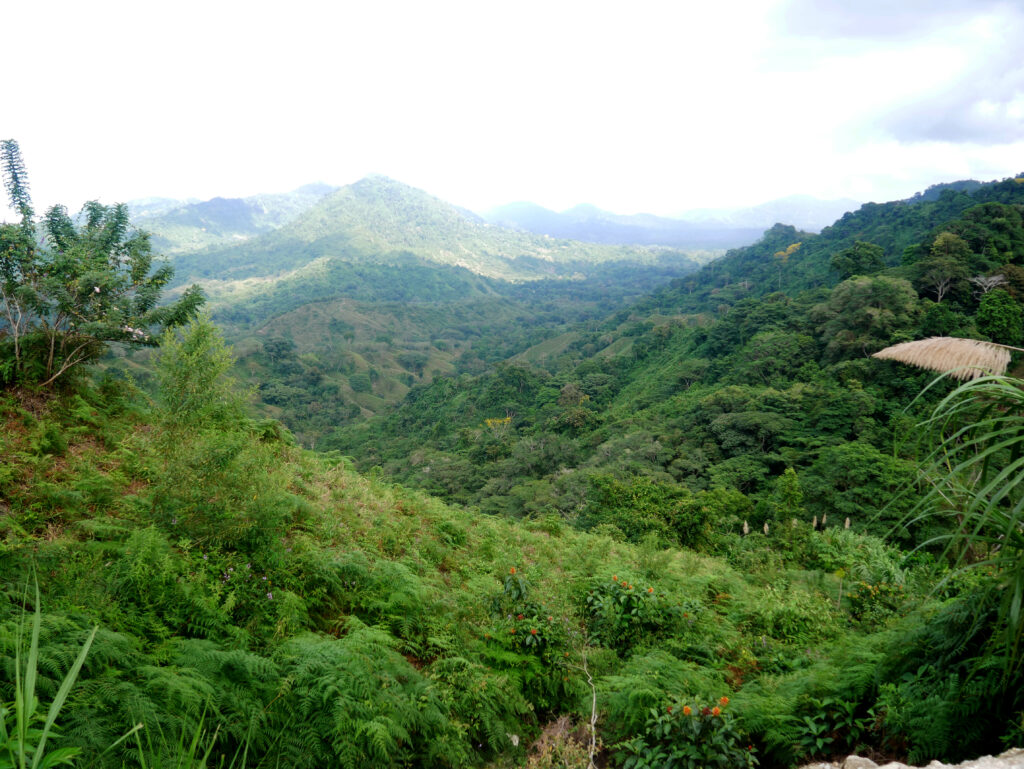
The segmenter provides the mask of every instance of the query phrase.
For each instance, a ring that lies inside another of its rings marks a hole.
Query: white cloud
[[[939,182],[955,166],[965,176],[994,177],[1019,171],[1020,80],[1014,79],[1021,15],[1013,3],[954,0],[916,2],[894,15],[889,4],[775,0],[698,6],[674,2],[436,2],[181,2],[164,5],[101,1],[93,3],[20,4],[4,12],[11,29],[4,58],[20,62],[16,99],[8,98],[0,134],[21,141],[38,209],[58,200],[76,206],[92,196],[111,201],[154,195],[207,197],[284,190],[315,180],[346,184],[369,172],[385,173],[462,205],[479,208],[520,198],[560,208],[584,201],[623,211],[673,212],[692,207],[745,205],[796,192],[884,199],[893,190]],[[932,120],[947,103],[959,105],[961,118],[950,130]]]

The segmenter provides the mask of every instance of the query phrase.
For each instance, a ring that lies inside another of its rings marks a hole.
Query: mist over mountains
[[[803,230],[816,232],[842,216],[845,212],[856,210],[860,204],[852,199],[823,201],[808,195],[796,195],[747,208],[727,209],[697,209],[685,212],[674,218],[646,214],[622,215],[606,211],[589,204],[580,204],[559,213],[530,202],[516,202],[491,209],[481,214],[486,221],[503,226],[551,236],[600,243],[659,245],[693,249],[727,249],[748,245],[756,241],[764,231],[777,223],[792,224]]]
[[[558,239],[610,245],[658,246],[693,251],[720,251],[754,243],[767,228],[777,223],[792,224],[805,231],[818,231],[860,205],[851,199],[825,201],[801,194],[743,209],[695,209],[671,218],[647,214],[622,215],[584,203],[558,213],[531,202],[514,202],[479,213],[445,203],[424,192],[382,176],[371,176],[342,188],[319,183],[306,185],[290,192],[237,198],[180,201],[157,197],[133,201],[128,205],[137,223],[154,234],[154,245],[165,254],[177,254],[220,246],[235,245],[286,226],[322,202],[321,211],[310,215],[317,219],[321,238],[325,224],[336,217],[360,231],[357,240],[379,246],[383,231],[395,235],[396,212],[372,211],[374,207],[396,205],[414,215],[414,228],[433,230],[423,237],[406,235],[388,240],[386,247],[418,247],[442,234],[464,237],[482,224]],[[527,245],[512,237],[510,243],[497,249],[523,250],[525,256],[545,252],[536,243]],[[325,199],[342,190],[346,191],[331,204]],[[454,223],[460,223],[461,235],[450,232]]]
[[[222,244],[242,241],[280,228],[338,187],[314,182],[286,193],[262,194],[241,198],[215,197],[207,201],[189,200],[184,201],[157,197],[131,201],[128,205],[134,221],[139,226],[153,233],[153,243],[157,250],[170,255]]]

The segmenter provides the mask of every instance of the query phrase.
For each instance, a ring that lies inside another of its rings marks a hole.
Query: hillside
[[[742,513],[724,492],[673,493],[638,487],[629,495],[611,484],[605,522],[587,533],[550,514],[522,522],[478,514],[355,472],[343,456],[298,451],[278,424],[248,420],[228,382],[217,336],[201,321],[164,349],[157,370],[164,385],[150,402],[121,380],[80,381],[56,398],[8,388],[0,398],[0,505],[0,656],[11,665],[19,618],[40,610],[38,689],[45,709],[94,623],[99,627],[48,746],[80,749],[82,766],[161,765],[194,741],[213,760],[243,766],[433,767],[586,766],[593,727],[600,761],[619,767],[651,750],[686,750],[706,765],[783,767],[856,749],[876,756],[957,757],[995,745],[1021,704],[1015,683],[1003,684],[997,668],[976,681],[988,694],[961,702],[942,686],[998,639],[995,600],[966,579],[934,592],[931,569],[870,535],[833,525],[812,528],[794,496],[785,511],[801,523],[744,534]],[[672,526],[635,544],[622,541],[623,520],[650,520],[672,509]],[[36,578],[42,592],[41,610],[21,597]],[[134,722],[144,732],[104,752]],[[11,676],[0,681],[0,699],[12,699]],[[970,606],[982,612],[982,629],[969,621]],[[958,649],[941,657],[936,642]]]
[[[245,198],[227,198],[217,197],[210,200],[184,202],[167,199],[154,199],[146,201],[133,201],[128,204],[136,225],[152,233],[154,246],[159,252],[169,255],[189,252],[216,246],[230,245],[278,229],[337,188],[321,184],[309,184],[288,193],[255,195]]]
[[[177,279],[183,282],[209,279],[230,280],[277,275],[324,256],[353,263],[393,264],[396,258],[412,256],[429,263],[461,268],[486,277],[517,281],[556,277],[570,277],[595,264],[626,261],[642,264],[674,264],[681,267],[693,261],[679,250],[597,245],[541,237],[492,226],[472,215],[417,189],[383,177],[370,177],[333,193],[278,230],[241,245],[207,250],[175,258]]]
[[[872,230],[883,243],[906,243],[900,265],[886,265],[886,246],[859,240],[827,255],[830,285],[813,285],[828,232],[785,289],[737,298],[718,291],[691,298],[706,275],[650,293],[677,265],[600,260],[570,279],[506,281],[429,259],[422,245],[365,259],[313,258],[280,273],[224,282],[215,309],[233,319],[236,359],[194,291],[161,305],[170,271],[153,263],[147,236],[131,230],[126,207],[91,204],[77,221],[58,208],[35,222],[16,143],[6,142],[6,182],[22,221],[0,226],[3,270],[0,401],[0,764],[95,767],[457,767],[787,767],[855,752],[916,763],[977,755],[1020,740],[1024,703],[1021,512],[1024,508],[1023,380],[989,375],[963,385],[869,354],[897,341],[944,333],[1018,347],[1024,343],[1024,209],[1013,181],[913,205],[927,219]],[[780,269],[803,252],[780,225],[757,248],[778,247]],[[321,452],[303,451],[287,427],[267,414],[307,428]]]
[[[976,214],[968,216],[968,210],[988,204],[1010,207],[1024,205],[1023,175],[964,189],[954,186],[909,199],[881,204],[869,203],[847,214],[817,234],[802,232],[791,226],[776,225],[756,244],[731,251],[695,276],[665,290],[665,306],[676,306],[686,311],[705,311],[719,304],[729,304],[745,297],[759,297],[774,291],[794,292],[837,283],[840,275],[831,269],[831,257],[854,246],[858,241],[875,244],[881,248],[883,261],[888,266],[912,265],[927,255],[914,250],[923,242],[931,243],[942,228],[959,219],[952,231],[968,239],[973,252],[985,257],[975,266],[979,272],[1017,258],[1022,237],[1013,212],[1004,224],[1005,215],[979,208]],[[991,222],[980,229],[972,223],[972,216],[979,216]],[[794,252],[783,256],[786,248],[799,244]]]
[[[328,430],[372,415],[399,401],[413,384],[432,381],[437,375],[476,372],[563,330],[569,324],[600,317],[697,267],[687,254],[675,250],[604,246],[551,240],[487,225],[471,214],[398,182],[376,177],[334,192],[282,227],[233,246],[175,254],[173,262],[179,277],[179,291],[194,280],[202,284],[217,318],[240,351],[239,374],[259,386],[263,414],[285,420],[305,445],[315,445]],[[116,362],[144,381],[147,376],[144,354]]]
[[[588,528],[606,503],[605,484],[622,484],[622,493],[648,482],[661,489],[731,489],[742,516],[758,523],[767,520],[786,471],[797,471],[805,507],[814,514],[850,516],[853,524],[883,533],[915,502],[912,494],[892,503],[890,497],[913,477],[913,447],[900,442],[915,414],[902,413],[913,394],[924,387],[933,375],[865,358],[890,343],[936,335],[968,336],[1018,346],[1024,339],[1024,205],[992,202],[992,197],[1024,201],[1024,185],[1009,181],[981,188],[961,201],[947,191],[935,202],[861,209],[816,236],[778,225],[759,242],[600,321],[567,328],[476,377],[462,376],[415,386],[393,413],[340,428],[321,444],[352,454],[362,468],[379,465],[399,481],[490,512],[518,516],[554,513]],[[876,237],[890,248],[896,242],[919,261],[886,268],[883,247],[863,243],[848,254],[845,246],[861,237]],[[768,255],[796,242],[803,242],[786,263]],[[915,404],[918,417],[944,390],[939,386]],[[626,536],[637,539],[653,522],[627,524]],[[936,274],[950,278],[941,302],[936,295]],[[831,276],[833,255],[837,266],[852,273],[842,282]],[[968,279],[987,275],[984,292]],[[836,288],[815,287],[814,274]],[[856,475],[854,485],[840,478],[842,472]],[[727,287],[718,287],[727,270],[732,271]],[[907,531],[902,535],[912,540],[925,535]]]

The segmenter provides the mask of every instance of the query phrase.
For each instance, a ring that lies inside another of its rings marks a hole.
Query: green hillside
[[[217,303],[215,315],[237,346],[239,376],[257,385],[260,403],[266,414],[283,420],[305,445],[314,445],[337,427],[382,412],[401,401],[411,386],[433,381],[437,376],[477,373],[578,323],[599,321],[618,308],[678,274],[677,270],[629,265],[601,265],[588,280],[534,281],[520,285],[482,278],[463,269],[428,265],[412,259],[403,267],[356,265],[323,259],[267,289],[255,280],[247,295],[238,287],[229,302]],[[311,279],[314,270],[322,271],[323,280]],[[145,377],[145,369],[136,368],[136,376]]]
[[[605,484],[653,483],[668,489],[735,490],[735,508],[759,525],[771,517],[772,501],[788,467],[800,476],[808,511],[819,516],[837,514],[882,533],[913,503],[913,494],[894,506],[890,497],[913,477],[913,447],[903,440],[907,429],[943,390],[939,387],[916,405],[916,415],[903,410],[932,375],[864,357],[888,344],[935,335],[967,336],[1020,346],[1024,284],[1023,204],[954,200],[948,191],[935,202],[914,203],[915,225],[870,228],[865,208],[814,237],[777,226],[757,246],[739,250],[599,323],[576,327],[544,340],[488,372],[415,385],[394,413],[340,428],[321,443],[353,455],[364,469],[378,465],[401,482],[486,511],[516,516],[556,514],[587,528],[600,524]],[[911,256],[898,266],[886,267],[883,248],[850,239],[852,235],[886,237]],[[1024,185],[1011,181],[980,188],[972,194],[1024,202]],[[727,270],[750,270],[750,280],[712,287]],[[832,288],[812,288],[816,274],[833,285],[850,262],[858,272]],[[796,242],[803,243],[784,264],[762,258]],[[624,532],[633,539],[664,524],[654,520]],[[896,217],[908,215],[904,203],[884,209]],[[938,302],[936,276],[949,284]],[[904,536],[918,542],[924,534],[905,531]],[[786,291],[777,291],[780,268]],[[883,521],[872,517],[886,506]]]
[[[683,751],[705,765],[778,767],[853,750],[924,760],[986,750],[1004,734],[1012,739],[1021,688],[1003,681],[998,666],[973,681],[987,696],[963,700],[958,675],[985,659],[998,663],[998,600],[976,580],[960,577],[934,592],[929,558],[909,557],[872,536],[835,525],[812,529],[794,486],[775,503],[800,524],[746,534],[730,493],[669,492],[661,485],[606,485],[609,522],[586,533],[551,515],[520,522],[463,509],[354,471],[342,456],[298,451],[278,425],[247,420],[222,373],[226,362],[209,327],[201,322],[164,347],[156,369],[162,385],[152,405],[122,381],[79,382],[54,398],[9,388],[0,399],[3,507],[0,530],[0,659],[11,670],[19,621],[36,609],[23,592],[38,579],[42,595],[36,681],[45,709],[92,626],[97,632],[47,748],[80,751],[76,766],[149,766],[184,760],[192,740],[212,758],[241,766],[435,767],[586,766],[593,722],[599,761],[625,767],[650,751]],[[652,532],[637,544],[622,541],[622,521],[651,519],[674,510],[670,540]],[[12,677],[0,681],[0,700],[13,699]],[[136,722],[143,732],[107,751]]]
[[[410,255],[434,264],[463,268],[475,274],[508,280],[524,280],[562,276],[569,277],[594,264],[619,261],[684,266],[693,262],[687,254],[670,249],[596,245],[553,239],[491,226],[473,215],[414,188],[383,177],[370,177],[333,193],[280,229],[244,244],[179,255],[175,259],[178,278],[183,281],[222,280],[277,275],[324,256],[355,263],[391,264]]]
[[[884,266],[914,265],[927,255],[927,249],[942,229],[963,236],[977,258],[969,266],[978,274],[1020,258],[1023,237],[1015,207],[1024,203],[1024,173],[1017,177],[976,186],[951,185],[925,195],[882,204],[869,203],[843,217],[817,235],[798,231],[791,226],[776,225],[755,245],[730,251],[692,279],[684,280],[666,294],[663,304],[689,311],[704,311],[748,297],[758,297],[776,291],[794,292],[815,287],[836,285],[840,274],[831,268],[831,256],[853,247],[857,242],[868,242],[881,247]],[[786,249],[798,243],[796,250],[786,256]]]
[[[152,233],[154,247],[160,252],[169,255],[189,252],[216,246],[232,245],[278,229],[337,188],[328,185],[309,184],[288,193],[258,195],[245,198],[214,198],[208,201],[188,203],[161,200],[150,202],[129,203],[136,225]]]
[[[422,192],[379,176],[337,191],[282,228],[233,246],[173,255],[177,274],[202,285],[217,319],[242,352],[238,373],[258,385],[263,414],[283,419],[305,445],[313,445],[337,426],[375,414],[399,401],[413,384],[432,381],[436,375],[477,372],[577,322],[596,319],[697,267],[689,256],[673,250],[611,247],[552,240],[497,228]],[[147,374],[143,355],[116,363],[144,380]],[[279,348],[282,340],[291,345],[289,357],[265,353],[265,341]]]
[[[735,275],[722,287],[717,266],[651,294],[681,267],[677,260],[574,262],[562,276],[541,280],[538,256],[506,261],[538,278],[513,282],[445,263],[402,223],[403,251],[277,255],[279,270],[271,275],[273,232],[224,276],[211,303],[236,343],[233,354],[195,287],[166,302],[171,276],[122,207],[89,203],[77,218],[57,207],[36,218],[17,142],[0,142],[4,183],[19,219],[0,231],[0,767],[398,769],[789,767],[859,753],[878,761],[953,762],[1024,741],[1024,383],[1021,366],[963,384],[870,353],[896,342],[942,333],[976,339],[987,371],[999,353],[1024,346],[1024,185],[1011,181],[914,203],[883,209],[891,229],[859,215],[798,248],[785,227],[727,258],[732,271],[775,247],[781,271]],[[948,369],[950,339],[916,362]],[[754,284],[757,276],[778,278],[782,291]]]

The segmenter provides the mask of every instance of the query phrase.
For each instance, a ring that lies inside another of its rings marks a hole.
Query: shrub
[[[758,762],[752,745],[748,743],[737,727],[735,720],[727,711],[728,697],[722,696],[713,706],[699,700],[678,699],[667,705],[652,707],[640,733],[630,739],[612,746],[618,763],[625,769],[702,769],[717,767],[732,769],[757,766]]]
[[[583,607],[587,618],[587,627],[592,642],[604,645],[624,653],[642,640],[658,633],[665,629],[673,619],[672,608],[663,605],[664,595],[656,592],[652,586],[639,586],[614,574],[611,580],[598,582],[586,594]]]

